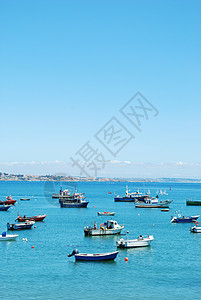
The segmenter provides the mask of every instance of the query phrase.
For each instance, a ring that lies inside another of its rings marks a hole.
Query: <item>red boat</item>
[[[5,201],[0,201],[0,205],[5,205],[3,204],[10,205],[14,205],[17,200],[15,200],[11,197],[13,196],[7,196]]]
[[[29,217],[24,215],[23,217],[19,215],[18,214],[18,218],[16,220],[19,222],[25,222],[26,220],[38,222],[36,221],[43,221],[45,219],[46,215],[44,214],[45,215],[40,215]]]

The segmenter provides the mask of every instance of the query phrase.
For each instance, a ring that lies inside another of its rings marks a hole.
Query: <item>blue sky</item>
[[[201,21],[200,17],[201,1],[86,1],[8,1],[2,0],[0,4],[0,41],[0,104],[1,126],[1,159],[0,170],[33,173],[59,172],[59,168],[79,176],[79,169],[69,167],[70,158],[88,141],[103,154],[106,160],[116,161],[114,170],[107,173],[107,167],[100,175],[121,176],[132,175],[126,165],[123,169],[121,161],[128,161],[134,164],[144,163],[144,171],[140,175],[169,176],[172,168],[172,176],[200,176],[200,157],[201,141],[200,136],[201,120],[200,116],[201,108],[201,73]],[[97,140],[94,136],[112,117],[116,117],[135,137],[114,157]],[[143,122],[142,132],[138,132],[118,111],[139,90],[158,110],[159,114]],[[185,164],[185,169],[176,169],[181,167],[180,161]],[[158,169],[158,164],[164,164],[162,169]],[[12,167],[18,163],[18,170]],[[32,168],[35,163],[36,169]]]

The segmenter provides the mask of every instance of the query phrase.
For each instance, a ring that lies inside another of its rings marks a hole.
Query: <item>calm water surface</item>
[[[36,228],[25,231],[18,231],[19,237],[16,242],[0,242],[0,267],[1,288],[0,299],[154,299],[185,299],[194,298],[201,299],[201,234],[193,234],[189,232],[190,224],[170,224],[171,215],[178,211],[183,215],[201,214],[201,207],[193,207],[185,205],[186,198],[201,199],[201,184],[171,184],[171,190],[169,190],[170,184],[146,183],[129,183],[129,188],[135,192],[137,187],[142,191],[150,189],[154,197],[157,189],[166,189],[168,196],[161,196],[161,200],[166,198],[174,200],[168,212],[163,212],[159,209],[135,209],[134,203],[114,203],[114,194],[124,195],[126,183],[78,183],[77,186],[80,192],[85,192],[86,198],[90,202],[87,209],[76,209],[60,208],[57,199],[51,199],[51,193],[59,191],[60,183],[28,182],[0,182],[0,200],[5,200],[5,196],[10,194],[18,200],[15,206],[7,212],[0,212],[0,232],[6,231],[6,222],[14,222],[19,211],[22,215],[48,214],[45,221],[36,223]],[[68,258],[67,254],[76,248],[81,252],[102,252],[115,251],[118,236],[106,237],[85,237],[83,231],[84,225],[91,225],[96,221],[98,225],[109,218],[97,217],[97,211],[115,211],[116,215],[112,218],[125,226],[124,234],[128,229],[130,238],[136,238],[141,234],[153,234],[155,239],[150,247],[138,249],[120,250],[117,259],[113,262],[88,263],[84,262],[75,263],[74,257]],[[63,188],[75,189],[73,183],[63,184]],[[31,197],[31,201],[20,201],[20,197]],[[123,261],[128,256],[128,262]],[[22,241],[26,237],[28,242]],[[108,191],[112,192],[111,196]]]

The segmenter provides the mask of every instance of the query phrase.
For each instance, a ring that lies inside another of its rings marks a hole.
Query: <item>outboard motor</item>
[[[76,248],[75,250],[73,250],[71,254],[68,254],[68,257],[70,257],[76,254],[79,254],[79,252]]]

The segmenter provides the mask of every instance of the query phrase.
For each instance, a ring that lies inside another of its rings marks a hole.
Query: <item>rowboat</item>
[[[181,218],[181,215],[178,215],[178,217],[174,216],[176,217],[172,217],[171,222],[174,223],[189,223],[196,222],[200,215],[194,216],[188,216],[186,217],[182,216]]]
[[[27,229],[31,229],[32,227],[35,223],[35,221],[25,221],[24,223],[20,223],[14,224],[16,223],[10,224],[8,221],[7,225],[7,229],[10,230],[18,230]]]
[[[149,246],[154,239],[155,238],[151,235],[146,237],[144,237],[141,235],[136,239],[132,239],[134,240],[129,239],[125,240],[126,239],[121,239],[118,241],[116,241],[116,243],[117,247],[122,248],[129,248],[144,247]]]
[[[7,235],[6,231],[5,233],[4,231],[1,236],[0,234],[0,241],[15,241],[16,239],[19,235]]]
[[[169,210],[169,208],[163,208],[165,209],[161,209],[161,211],[166,212],[170,211]]]
[[[5,205],[0,205],[0,211],[6,211],[13,205],[7,205],[3,204]]]
[[[20,198],[21,201],[29,201],[31,199],[29,198]]]
[[[190,228],[190,231],[193,233],[201,233],[201,227],[194,226]]]
[[[72,250],[74,251],[70,254],[68,254],[68,257],[70,257],[74,255],[76,261],[104,261],[113,260],[117,257],[118,253],[118,251],[105,253],[92,253],[94,254],[88,253],[79,253],[77,249],[76,250]]]
[[[118,222],[113,220],[109,220],[106,222],[101,224],[99,228],[98,229],[95,221],[94,227],[88,226],[84,227],[84,230],[85,236],[95,236],[112,235],[116,235],[121,233],[121,231],[124,227],[122,224],[122,226],[117,223]]]
[[[31,217],[24,215],[23,217],[19,215],[18,216],[16,220],[19,222],[24,222],[28,220],[31,221],[36,221],[34,222],[43,221],[45,219],[46,215],[44,213],[43,215],[29,216]]]
[[[115,212],[98,212],[98,215],[101,216],[111,216],[115,215]]]

